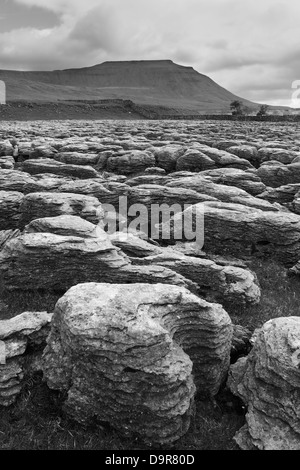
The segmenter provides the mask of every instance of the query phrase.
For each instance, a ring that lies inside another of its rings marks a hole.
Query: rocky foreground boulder
[[[300,216],[289,212],[268,212],[237,204],[217,202],[207,202],[198,205],[192,206],[182,213],[178,213],[170,222],[158,226],[156,237],[165,232],[169,233],[171,227],[171,238],[169,243],[174,243],[174,237],[176,233],[176,227],[181,226],[183,220],[193,221],[192,230],[188,231],[189,237],[193,233],[204,231],[204,250],[214,253],[226,255],[232,255],[240,258],[251,255],[263,255],[276,259],[288,268],[292,267],[300,258]],[[200,216],[200,221],[197,228],[197,212]],[[204,213],[204,225],[202,218]],[[182,233],[183,239],[186,233]]]
[[[96,224],[104,218],[104,212],[98,199],[91,196],[82,195],[71,193],[42,192],[38,193],[32,193],[27,195],[22,199],[22,203],[20,209],[21,213],[20,224],[23,228],[27,224],[36,219],[42,218],[59,216],[63,214],[68,215],[80,216],[81,218]]]
[[[255,146],[247,145],[234,145],[226,149],[228,152],[237,156],[240,158],[245,159],[252,163],[252,165],[257,166],[259,161],[258,156],[258,151],[256,147]]]
[[[13,170],[8,170],[2,169],[4,170],[0,170],[0,191],[11,191],[24,192],[24,188],[26,184],[34,183],[34,179],[27,173],[21,171]]]
[[[173,181],[167,183],[167,189],[171,188],[181,190],[184,188],[198,192],[198,193],[212,197],[222,202],[240,204],[243,206],[247,206],[265,211],[279,211],[278,207],[264,200],[252,196],[242,189],[234,186],[228,186],[220,183],[220,180],[216,183],[207,179],[210,177],[203,177],[201,173],[190,177],[175,178]]]
[[[98,154],[83,153],[73,152],[62,152],[60,153],[54,157],[55,160],[65,164],[78,165],[88,166],[95,165],[98,163],[99,158]]]
[[[15,191],[0,191],[0,230],[2,231],[4,230],[15,229],[19,227],[20,220],[21,214],[21,206],[24,196],[22,193]]]
[[[11,156],[7,156],[3,157],[0,157],[0,170],[3,169],[9,170],[13,170],[14,169],[15,161],[13,157]]]
[[[104,169],[110,172],[113,172],[122,175],[128,175],[136,173],[143,172],[146,168],[155,166],[156,162],[154,155],[150,152],[146,151],[133,150],[122,155],[113,156],[107,159]]]
[[[159,282],[186,286],[200,294],[210,301],[217,301],[225,305],[255,304],[260,301],[260,290],[256,275],[247,269],[229,264],[225,266],[211,260],[187,256],[175,250],[160,247],[154,242],[150,243],[131,233],[118,233],[107,235],[100,227],[78,217],[65,215],[59,217],[36,219],[27,226],[23,234],[16,230],[0,232],[0,247],[2,247],[0,271],[3,275],[3,281],[8,289],[35,290],[35,289],[64,290],[79,282],[91,281],[120,283],[137,282],[142,279],[149,283]]]
[[[148,443],[168,444],[174,442],[187,432],[193,411],[196,390],[203,395],[215,396],[228,372],[232,332],[231,319],[220,305],[208,303],[191,294],[188,290],[174,286],[138,284],[130,285],[118,285],[89,283],[73,287],[57,303],[54,314],[48,344],[44,353],[43,371],[49,388],[68,392],[64,407],[67,413],[80,422],[86,423],[95,419],[109,423],[124,434],[130,436],[138,436]]]
[[[258,170],[257,174],[266,185],[275,188],[292,184],[300,184],[300,163],[293,163],[286,165],[279,162],[274,162],[270,161],[262,165]]]
[[[296,184],[285,185],[275,188],[268,188],[257,197],[267,200],[272,203],[276,202],[289,208],[292,209],[291,205],[296,195],[300,190],[300,183]]]
[[[67,164],[54,160],[47,158],[43,159],[37,160],[29,160],[25,161],[22,165],[22,169],[26,172],[32,175],[40,174],[44,173],[48,173],[79,178],[85,179],[88,178],[95,178],[98,176],[98,172],[94,168],[90,166],[77,165]]]
[[[155,153],[155,157],[157,162],[157,166],[163,169],[167,172],[175,171],[178,159],[183,156],[187,149],[185,146],[177,145],[166,145],[159,149]]]
[[[0,406],[9,406],[14,403],[21,392],[26,374],[30,369],[36,367],[32,364],[38,360],[45,345],[45,341],[50,331],[50,324],[52,315],[46,312],[26,312],[14,318],[0,321]]]
[[[182,157],[178,158],[176,166],[176,171],[186,171],[199,172],[211,169],[211,168],[215,168],[215,162],[202,152],[196,149],[192,150],[192,149],[186,152]]]
[[[1,140],[0,143],[0,156],[9,156],[13,155],[13,147],[10,141],[8,140]]]
[[[271,148],[263,147],[265,148],[261,148],[258,152],[258,159],[260,163],[262,163],[270,161],[277,161],[284,164],[290,164],[299,156],[299,152],[297,152],[280,148]]]
[[[210,170],[201,172],[200,176],[204,176],[207,180],[208,179],[214,183],[220,184],[228,186],[233,186],[241,189],[245,191],[252,196],[256,196],[262,193],[267,189],[265,184],[261,180],[257,174],[257,170],[250,169],[245,171],[237,169],[231,168],[222,168],[224,169]]]
[[[246,159],[240,158],[235,155],[223,150],[204,145],[199,145],[195,148],[197,148],[211,159],[214,163],[216,168],[223,168],[228,167],[240,169],[245,170],[249,168],[254,168],[252,164]]]
[[[42,192],[60,192],[60,187],[64,184],[72,183],[74,180],[74,178],[68,177],[61,175],[57,175],[45,173],[41,174],[35,175],[31,177],[31,181],[24,185],[22,192],[25,194],[35,193]],[[81,181],[80,179],[75,181]],[[72,192],[71,190],[67,192]]]
[[[256,275],[249,270],[238,267],[230,266],[222,266],[208,259],[202,259],[185,255],[174,250],[163,249],[160,254],[158,254],[146,257],[142,259],[132,259],[134,264],[145,265],[157,265],[165,267],[174,271],[199,285],[199,293],[206,299],[210,301],[217,301],[227,306],[231,305],[258,304],[260,301],[260,289]]]
[[[263,327],[256,335],[254,347],[249,356],[241,359],[231,367],[228,385],[233,394],[241,398],[247,407],[246,424],[236,435],[235,440],[242,449],[247,450],[257,449],[262,450],[300,450],[300,317],[295,317],[273,319],[268,322]]]
[[[80,283],[87,282],[132,283],[140,282],[173,284],[189,288],[193,291],[197,291],[198,287],[195,283],[171,270],[158,265],[144,266],[134,266],[126,255],[118,248],[112,245],[107,234],[100,228],[78,217],[66,216],[50,218],[43,221],[35,220],[25,228],[25,232],[5,243],[0,254],[0,274],[4,288],[11,290],[20,290],[27,291],[44,290],[64,292],[71,287]]]

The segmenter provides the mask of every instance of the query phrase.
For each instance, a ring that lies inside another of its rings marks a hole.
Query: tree
[[[264,104],[262,105],[261,105],[259,110],[257,114],[257,116],[261,117],[266,116],[269,108],[269,106]]]
[[[233,115],[236,116],[244,116],[248,115],[251,111],[251,109],[245,105],[240,101],[238,100],[236,100],[231,102],[230,107]]]
[[[231,102],[230,107],[233,115],[239,116],[243,115],[243,105],[241,101],[236,100]]]

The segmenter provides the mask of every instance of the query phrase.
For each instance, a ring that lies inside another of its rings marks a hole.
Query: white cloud
[[[15,2],[31,7],[38,6],[55,12],[61,18],[61,24],[50,29],[39,31],[28,28],[0,34],[0,68],[47,69],[88,66],[108,60],[157,59],[171,59],[185,65],[190,65],[200,72],[205,73],[231,91],[253,100],[263,100],[264,92],[267,99],[290,101],[290,87],[293,80],[300,79],[298,29],[300,5],[296,0],[277,1],[267,0],[252,2],[245,0],[84,0],[15,0]]]

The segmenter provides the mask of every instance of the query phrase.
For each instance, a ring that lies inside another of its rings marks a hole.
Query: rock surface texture
[[[300,317],[295,317],[273,319],[265,324],[261,330],[256,333],[254,346],[249,356],[241,359],[231,367],[228,385],[232,392],[243,400],[248,409],[246,417],[247,424],[236,435],[235,440],[242,449],[247,450],[255,449],[264,450],[300,450]]]
[[[210,301],[226,302],[227,305],[233,304],[237,305],[248,304],[257,304],[260,300],[260,290],[257,279],[255,274],[248,270],[242,268],[231,266],[223,266],[207,259],[201,259],[190,256],[186,256],[178,252],[171,250],[162,250],[162,253],[137,260],[133,260],[134,264],[149,265],[153,264],[166,267],[178,273],[199,285],[200,294]]]
[[[73,287],[59,301],[56,306],[47,347],[44,353],[43,372],[50,388],[67,392],[65,410],[79,422],[88,422],[96,416],[101,421],[108,422],[126,435],[137,435],[149,443],[172,443],[185,434],[189,427],[196,390],[203,395],[214,396],[218,391],[228,371],[232,332],[231,320],[220,305],[208,303],[191,294],[188,290],[174,286],[140,284],[132,285],[89,284]]]
[[[194,214],[204,215],[204,249],[219,254],[228,254],[239,257],[247,255],[262,255],[272,257],[288,267],[292,267],[300,258],[300,216],[289,212],[267,212],[238,204],[215,202],[206,202],[200,205],[192,206],[182,213],[178,213],[171,221],[157,227],[158,233],[168,232],[171,227],[171,244],[176,236],[176,227],[180,226],[183,220],[192,221],[193,225],[191,232],[197,234],[197,218]],[[159,234],[155,234],[158,239]]]
[[[14,403],[21,392],[24,378],[33,361],[36,361],[44,347],[46,338],[50,330],[50,324],[52,315],[46,312],[36,313],[31,312],[24,313],[12,319],[0,321],[0,406],[9,406]],[[33,347],[40,352],[28,353],[28,346]]]
[[[20,210],[22,213],[20,223],[22,227],[34,220],[45,217],[53,217],[63,215],[71,215],[78,216],[91,222],[96,224],[105,217],[101,205],[97,198],[94,197],[70,193],[32,193],[24,197]]]
[[[19,227],[20,220],[21,214],[21,206],[24,196],[22,193],[14,191],[0,191],[0,230],[4,230],[15,229]]]
[[[65,409],[79,421],[87,422],[95,416],[131,436],[135,433],[148,442],[172,443],[187,431],[193,411],[195,392],[213,398],[226,376],[230,355],[232,360],[231,387],[248,406],[247,427],[237,436],[241,448],[297,448],[299,440],[299,399],[297,359],[299,327],[295,318],[268,324],[261,331],[253,349],[252,324],[261,326],[261,317],[253,315],[265,307],[249,308],[260,303],[261,290],[256,273],[270,280],[281,263],[282,294],[266,300],[272,282],[260,283],[267,288],[262,296],[267,308],[263,315],[272,315],[272,305],[284,312],[291,307],[290,315],[297,315],[295,291],[300,273],[300,139],[298,119],[294,115],[282,120],[278,115],[259,120],[197,120],[179,115],[158,117],[165,109],[162,104],[155,110],[124,102],[116,105],[116,111],[123,108],[121,120],[62,120],[60,104],[53,104],[49,113],[56,112],[59,120],[15,122],[1,121],[0,132],[0,319],[13,314],[9,298],[66,295],[58,304],[44,365],[48,383],[66,394]],[[2,334],[0,323],[0,403],[10,405],[19,393],[31,359],[31,333]],[[87,117],[96,106],[84,102],[78,106],[70,102],[68,108],[79,118],[77,111]],[[111,102],[96,105],[100,115],[111,115]],[[38,111],[23,103],[18,112],[30,115]],[[232,326],[224,308],[236,321],[232,337]],[[295,302],[285,302],[293,291]],[[138,109],[150,118],[142,119]],[[3,111],[11,117],[12,108]],[[292,280],[285,274],[296,275]]]
[[[133,283],[140,282],[173,284],[186,287],[197,292],[197,285],[174,271],[158,265],[144,266],[132,266],[130,259],[117,247],[112,244],[107,234],[100,228],[78,217],[70,216],[63,216],[34,221],[26,227],[24,233],[5,243],[0,254],[0,273],[3,284],[8,290],[46,290],[63,292],[79,283],[88,282]]]

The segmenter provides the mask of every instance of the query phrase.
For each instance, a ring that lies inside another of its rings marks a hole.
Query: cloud
[[[16,14],[20,5],[33,9],[37,6],[56,14],[61,23],[48,29],[22,28],[0,34],[0,68],[33,69],[52,69],[87,66],[109,60],[171,59],[178,63],[191,66],[201,73],[207,74],[221,85],[233,92],[249,99],[263,101],[263,96],[269,99],[290,101],[291,82],[300,78],[300,54],[298,42],[298,22],[300,7],[298,0],[249,2],[245,0],[84,0],[13,0]]]

